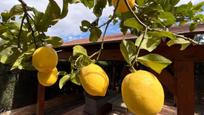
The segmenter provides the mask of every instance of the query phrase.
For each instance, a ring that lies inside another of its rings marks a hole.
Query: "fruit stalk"
[[[134,66],[135,62],[138,67],[138,57],[140,52],[141,46],[147,33],[148,29],[146,27],[145,30],[141,40],[138,47],[137,48],[136,54],[133,64]]]
[[[118,0],[116,4],[116,6],[113,12],[113,16],[106,22],[100,26],[99,27],[99,28],[105,25],[106,25],[102,38],[101,46],[99,50],[91,55],[90,58],[94,57],[97,53],[98,55],[96,59],[97,60],[98,60],[104,47],[104,40],[107,30],[109,26],[109,25],[115,17],[117,8],[119,3],[119,0]]]

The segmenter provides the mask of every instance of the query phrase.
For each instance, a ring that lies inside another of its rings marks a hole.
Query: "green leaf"
[[[73,47],[73,56],[77,56],[82,55],[88,56],[87,51],[85,48],[80,45],[77,45]]]
[[[65,17],[66,15],[67,17],[68,11],[68,6],[69,0],[63,0],[63,7],[60,17],[61,19]]]
[[[81,1],[79,0],[68,0],[68,2],[72,4],[75,3],[79,3]]]
[[[17,69],[21,69],[19,70],[24,69],[28,69],[30,65],[31,66],[33,65],[29,64],[26,64],[26,60],[27,61],[31,62],[31,60],[30,60],[35,49],[36,48],[31,48],[26,51],[20,54],[13,64],[12,65],[11,70]]]
[[[167,38],[165,37],[172,39],[172,40],[176,40],[176,36],[171,32],[167,31],[150,31],[149,30],[148,35],[153,37],[154,39],[154,37],[157,38]]]
[[[41,18],[39,22],[38,20],[39,24],[38,22],[38,27],[39,31],[41,31],[46,32],[48,28],[52,25],[55,25],[61,17],[61,12],[60,8],[54,0],[49,0],[49,3],[44,14],[43,14],[39,12],[38,11],[38,16],[42,18],[42,20]]]
[[[190,24],[189,29],[191,32],[195,30],[198,25],[199,24],[194,22]]]
[[[136,53],[136,48],[135,44],[131,41],[123,40],[120,44],[120,50],[125,60],[128,64],[132,64],[130,63],[134,60]]]
[[[89,41],[94,42],[96,42],[100,37],[102,33],[100,29],[97,27],[92,27],[90,30],[90,32]]]
[[[155,49],[156,49],[159,44],[160,44],[161,40],[160,38],[156,38],[150,37],[146,35],[147,36],[145,36],[140,48],[143,49],[147,50],[147,51],[151,52]],[[143,35],[144,34],[141,35],[136,39],[135,44],[138,48],[139,46],[139,45],[142,39]]]
[[[125,26],[137,29],[139,32],[139,30],[143,30],[144,29],[142,25],[136,20],[133,18],[128,18],[130,19],[126,19],[124,22],[124,24]]]
[[[49,0],[49,3],[45,12],[45,14],[43,18],[44,21],[42,22],[46,23],[46,21],[50,21],[53,26],[60,18],[60,11],[61,13],[60,8],[57,3],[53,0]]]
[[[199,10],[197,11],[201,10],[204,5],[204,1],[200,2],[197,4],[193,6],[193,10]]]
[[[62,89],[62,88],[70,78],[70,75],[68,74],[66,75],[64,75],[59,81],[59,88]]]
[[[156,54],[147,54],[147,55],[139,57],[138,56],[138,60],[141,64],[150,68],[156,72],[160,74],[162,70],[170,64],[172,63],[170,60],[160,55]]]
[[[6,49],[12,45],[14,45],[9,41],[0,40],[0,52],[1,52]]]
[[[11,64],[15,62],[16,59],[17,61],[18,56],[21,54],[18,49],[19,48],[13,47],[8,48],[6,49],[7,53],[6,51],[0,58],[1,58],[0,61],[1,59],[1,63],[6,64]]]
[[[81,1],[84,5],[85,6],[89,8],[93,8],[94,4],[94,0],[81,0]]]
[[[177,14],[181,16],[188,17],[192,17],[193,15],[193,9],[192,8],[193,6],[191,2],[187,3],[189,4],[184,4],[179,6],[175,8],[175,14]]]
[[[165,12],[166,11],[170,11],[172,8],[173,7],[181,0],[152,0],[154,1],[158,4],[162,6]]]
[[[42,18],[43,20],[44,13],[41,12],[33,8],[32,11],[33,9],[34,14],[35,26],[36,24],[35,28],[36,26],[36,30],[41,31],[46,31],[47,29],[47,25],[46,27],[44,26],[43,25],[42,20],[43,22]]]
[[[174,6],[181,0],[169,0],[172,5]]]
[[[84,19],[81,23],[81,24],[80,28],[82,32],[84,32],[88,31],[91,26],[91,23],[89,21],[85,20]]]
[[[8,59],[8,56],[6,55],[0,55],[0,62],[4,64],[5,64]]]
[[[159,16],[158,17],[158,18],[162,24],[166,26],[170,26],[176,22],[176,20],[173,14],[169,12],[161,12]]]
[[[89,65],[91,62],[92,64],[92,61],[89,57],[84,55],[80,55],[79,58],[78,56],[75,62],[75,66],[78,68],[79,68]]]
[[[45,40],[48,44],[52,44],[54,48],[60,47],[63,43],[63,39],[59,37],[55,36],[50,36],[46,39]]]
[[[8,21],[10,17],[10,13],[8,12],[2,12],[1,14],[2,20],[3,22],[7,22]]]
[[[76,72],[71,72],[70,77],[70,81],[75,84],[77,85],[81,85],[79,77],[79,71],[74,71]]]
[[[180,50],[184,50],[191,44],[190,41],[188,41],[182,38],[178,38],[175,40],[169,40],[167,43],[167,44],[169,47],[176,44],[180,44],[181,46]]]
[[[21,4],[17,4],[19,5],[14,5],[11,9],[10,11],[10,15],[11,17],[16,15],[20,15],[23,14],[23,8]]]
[[[65,71],[60,71],[59,70],[58,75],[64,76],[67,75],[67,72]]]
[[[204,15],[202,14],[197,14],[191,19],[194,20],[197,22],[204,22]]]
[[[145,0],[136,0],[136,3],[140,6],[142,6],[144,4]]]
[[[106,7],[107,1],[108,0],[96,0],[96,5],[95,5],[93,10],[94,14],[98,17],[100,17],[102,14],[103,9]]]

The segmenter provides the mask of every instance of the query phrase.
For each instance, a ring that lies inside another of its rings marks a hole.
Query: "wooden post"
[[[193,61],[184,61],[178,60],[180,61],[175,61],[174,65],[175,75],[177,79],[177,96],[176,100],[177,104],[177,114],[180,115],[194,115],[195,100],[194,97],[194,65]]]
[[[36,115],[44,115],[45,103],[45,99],[44,101],[45,95],[45,87],[38,83],[38,89],[37,102],[37,108]]]

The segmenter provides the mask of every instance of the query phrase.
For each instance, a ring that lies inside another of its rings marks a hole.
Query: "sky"
[[[55,25],[50,28],[47,33],[49,35],[60,36],[64,41],[65,42],[77,39],[83,38],[87,38],[89,35],[89,33],[87,33],[81,32],[79,27],[81,23],[82,20],[84,20],[92,21],[96,18],[92,12],[92,10],[87,8],[81,4],[71,4],[73,5],[69,5],[69,10],[68,14],[65,18],[61,20]],[[45,10],[49,0],[23,0],[30,6],[32,6],[36,8],[41,11],[43,11]],[[1,0],[0,8],[0,12],[7,10],[9,10],[13,5],[18,4],[19,4],[18,0]],[[102,17],[100,23],[106,22],[105,21],[109,18],[107,17],[113,13],[113,7],[106,7],[103,12]],[[115,25],[111,24],[108,29],[107,31],[107,35],[119,33],[120,31],[118,25]],[[187,3],[190,1],[192,1],[194,5],[195,4],[204,0],[181,0],[178,4],[178,5],[182,4]],[[62,1],[64,0],[55,0],[61,8],[62,5]]]

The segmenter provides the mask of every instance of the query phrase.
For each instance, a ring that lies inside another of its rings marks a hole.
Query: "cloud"
[[[186,4],[191,1],[193,4],[196,4],[203,1],[204,0],[179,0],[181,1],[177,4],[178,6],[182,4]]]
[[[15,4],[17,4],[20,3],[16,0],[12,0],[12,2],[9,0],[5,0],[1,1],[0,13],[1,12],[2,12],[6,10],[8,10]]]
[[[62,20],[59,21],[56,25],[49,29],[48,34],[51,35],[60,35],[64,34],[63,37],[67,36],[68,37],[64,38],[65,40],[69,38],[70,41],[70,36],[80,36],[78,35],[83,34],[80,29],[81,21],[83,20],[94,21],[96,18],[92,12],[92,10],[90,10],[87,8],[82,4],[74,4],[69,6],[69,12],[67,16],[67,17]],[[103,18],[107,18],[113,12],[113,8],[111,7],[107,7],[104,11],[102,17]]]
[[[64,40],[65,41],[69,41],[73,39],[80,38],[88,37],[88,34],[90,33],[85,33],[81,32],[79,27],[81,23],[82,19],[83,20],[93,21],[96,17],[93,15],[92,10],[89,9],[84,6],[85,5],[79,4],[71,4],[73,5],[69,5],[69,10],[68,14],[64,19],[60,20],[57,24],[53,26],[48,30],[47,34],[52,35],[54,35],[62,37]],[[41,11],[45,11],[46,8],[49,1],[50,0],[23,0],[30,6],[32,6],[36,8]],[[13,5],[18,4],[19,4],[18,0],[2,0],[1,3],[0,12],[7,10],[9,10]],[[103,12],[103,14],[100,23],[102,23],[107,20],[108,16],[112,14],[113,10],[113,7],[106,7]],[[112,23],[107,32],[107,34],[110,34],[119,32],[119,28],[118,25],[112,25]],[[179,5],[187,3],[190,1],[192,1],[193,5],[204,0],[182,0],[177,4]],[[58,4],[61,8],[62,6],[62,0],[55,0]]]
[[[82,33],[80,30],[80,25],[82,20],[85,20],[92,21],[96,18],[90,9],[86,8],[84,5],[79,3],[80,4],[75,4],[69,5],[69,10],[68,14],[64,19],[60,20],[57,24],[53,26],[48,30],[47,34],[52,35],[54,35],[62,37],[66,40],[66,39],[70,40],[74,36],[79,36],[82,34],[83,36],[87,35]],[[24,0],[29,6],[34,7],[39,10],[41,11],[45,11],[46,8],[48,3],[48,0]],[[18,0],[2,0],[1,3],[0,12],[1,12],[7,9],[8,11],[13,5],[18,4],[19,4]],[[109,7],[105,8],[103,13],[102,18],[105,18],[109,16],[113,11],[113,7]],[[55,0],[61,8],[63,2],[61,1],[63,0]]]

